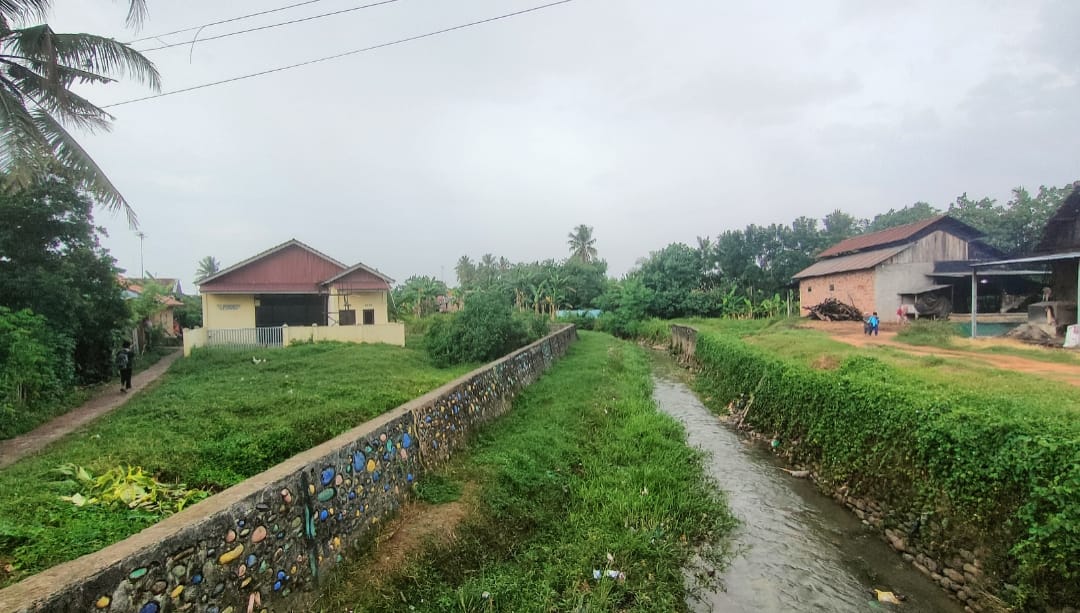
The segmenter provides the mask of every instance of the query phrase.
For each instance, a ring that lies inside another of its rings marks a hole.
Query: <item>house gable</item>
[[[323,281],[339,274],[346,269],[344,265],[297,241],[292,240],[209,277],[200,283],[201,293],[284,294],[311,294],[324,292]]]
[[[1036,254],[1053,254],[1080,250],[1080,186],[1077,186],[1048,221],[1045,226],[1039,243],[1035,250]]]
[[[859,235],[842,241],[821,252],[817,257],[821,259],[914,242],[934,232],[941,231],[955,236],[966,241],[972,241],[983,236],[981,232],[969,225],[945,214],[927,219],[871,233]]]

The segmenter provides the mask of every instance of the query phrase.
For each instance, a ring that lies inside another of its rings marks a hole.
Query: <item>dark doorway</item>
[[[375,313],[374,309],[363,309],[363,325],[375,325]]]
[[[283,325],[296,326],[317,324],[327,326],[327,315],[328,297],[324,295],[258,295],[259,304],[256,308],[256,327],[274,327]]]

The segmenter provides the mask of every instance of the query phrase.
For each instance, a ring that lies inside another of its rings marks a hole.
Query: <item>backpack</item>
[[[120,370],[125,370],[129,368],[130,364],[130,360],[128,350],[122,349],[117,353],[116,358],[116,367]]]

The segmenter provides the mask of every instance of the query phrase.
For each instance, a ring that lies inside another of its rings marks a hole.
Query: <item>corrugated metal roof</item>
[[[295,246],[305,250],[329,262],[334,264],[340,269],[347,269],[346,265],[320,252],[300,241],[295,239],[292,239],[253,256],[207,277],[198,282],[197,285],[202,285],[217,279],[243,267],[272,255],[289,247]]]
[[[199,287],[203,293],[310,293],[315,294],[322,293],[321,281],[338,274],[346,268],[342,264],[296,241],[292,241],[242,263],[201,282]]]
[[[995,261],[980,262],[972,264],[972,268],[984,268],[994,266],[1027,263],[1045,262],[1061,260],[1076,259],[1080,259],[1080,251],[1072,251],[1066,252],[1035,256]]]
[[[917,295],[950,287],[953,286],[946,284],[936,284],[932,285],[924,286],[904,291],[898,292],[899,295]]]
[[[359,280],[364,278],[363,272],[383,280],[388,285],[392,285],[395,281],[377,270],[369,267],[362,263],[358,263],[352,267],[324,281],[323,284],[326,285],[339,281],[356,273],[361,273],[355,275]]]
[[[818,261],[793,276],[794,279],[800,279],[871,268],[909,248],[910,244],[830,258]]]
[[[946,215],[939,215],[934,217],[872,233],[859,235],[842,241],[820,253],[817,257],[826,258],[852,252],[861,251],[902,241],[907,241],[917,234],[944,220],[949,220],[971,229],[972,237],[982,235],[978,231],[957,220]]]

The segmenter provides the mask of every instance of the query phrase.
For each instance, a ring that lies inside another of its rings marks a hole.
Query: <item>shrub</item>
[[[30,411],[57,399],[64,394],[74,378],[74,367],[72,359],[73,343],[47,326],[45,318],[28,310],[13,311],[0,306],[0,413],[11,416],[2,423],[9,424],[20,420],[10,419],[19,411]],[[13,434],[0,427],[0,436]]]
[[[528,343],[531,333],[535,333],[538,328],[535,322],[528,324],[526,319],[513,317],[511,303],[503,296],[494,292],[477,292],[467,296],[463,311],[449,316],[436,318],[432,323],[425,337],[425,347],[434,364],[440,367],[471,362],[484,362],[498,358]]]
[[[897,333],[897,339],[913,345],[925,345],[941,347],[947,347],[951,345],[953,339],[960,336],[961,332],[959,325],[943,320],[921,320],[902,327]]]

